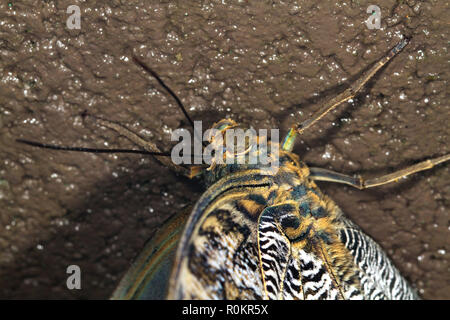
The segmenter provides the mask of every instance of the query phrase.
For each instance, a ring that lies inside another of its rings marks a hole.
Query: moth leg
[[[372,67],[366,72],[357,80],[346,90],[334,98],[324,105],[318,110],[308,119],[302,122],[292,129],[290,130],[296,130],[300,134],[319,120],[328,113],[344,102],[355,97],[372,77],[388,62],[402,50],[409,42],[409,38],[405,38],[397,44],[386,56],[381,59]]]
[[[147,141],[143,139],[138,135],[129,129],[117,123],[107,120],[88,115],[90,118],[94,119],[96,123],[100,125],[108,128],[113,130],[129,139],[132,142],[141,147],[147,151],[154,152],[162,152],[154,143]],[[169,157],[161,156],[154,156],[160,163],[166,166],[170,169],[178,173],[189,177],[191,173],[187,169],[181,166],[174,164]]]
[[[310,168],[310,179],[317,181],[326,181],[347,184],[352,186],[361,190],[364,189],[382,185],[397,181],[401,178],[418,172],[430,169],[439,164],[450,160],[450,154],[432,159],[429,159],[418,163],[401,170],[396,171],[392,173],[371,179],[365,180],[360,176],[354,177],[344,174],[321,168]]]

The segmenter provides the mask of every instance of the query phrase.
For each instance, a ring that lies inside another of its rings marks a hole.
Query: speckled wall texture
[[[17,144],[16,137],[60,145],[121,148],[134,147],[129,141],[113,132],[82,121],[80,114],[84,111],[124,124],[165,150],[170,150],[170,131],[189,126],[173,100],[156,81],[131,61],[132,52],[150,65],[181,99],[194,119],[203,120],[205,127],[226,116],[256,128],[280,128],[284,134],[293,123],[307,117],[328,98],[333,97],[398,42],[402,33],[412,37],[411,44],[377,76],[357,99],[331,113],[300,138],[294,151],[309,164],[347,173],[373,177],[449,151],[449,105],[448,1],[392,1],[385,0],[355,1],[158,1],[131,0],[93,1],[12,0],[0,2],[0,298],[108,298],[134,257],[163,221],[179,209],[195,202],[202,191],[196,183],[176,176],[149,157],[137,155],[98,155],[51,151]],[[450,299],[450,278],[449,165],[443,165],[390,185],[363,191],[329,183],[319,183],[321,189],[335,200],[345,213],[381,244],[407,279],[428,299]],[[82,268],[82,290],[66,289],[66,267],[73,263]],[[381,29],[369,29],[364,22],[368,16],[366,9],[371,3],[381,7]],[[69,30],[66,25],[69,5],[78,5],[81,10],[81,28]]]

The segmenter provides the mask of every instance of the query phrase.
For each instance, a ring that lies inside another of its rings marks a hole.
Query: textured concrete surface
[[[178,177],[149,157],[134,155],[97,155],[50,151],[17,144],[14,139],[21,138],[68,146],[126,148],[133,145],[109,130],[83,122],[80,116],[83,110],[121,123],[170,151],[170,131],[188,125],[173,100],[158,83],[130,61],[132,51],[148,63],[178,95],[194,119],[203,120],[205,127],[226,116],[258,128],[281,128],[285,133],[290,125],[307,117],[324,101],[337,93],[399,41],[401,34],[413,36],[411,44],[378,75],[358,98],[328,115],[303,135],[294,150],[309,164],[347,173],[372,177],[448,152],[449,118],[448,80],[449,76],[448,25],[449,7],[447,1],[202,1],[90,1],[12,1],[0,3],[0,298],[107,298],[144,243],[171,214],[196,200],[202,191],[194,182]],[[346,214],[377,240],[423,297],[429,299],[450,299],[450,272],[449,166],[443,165],[391,185],[363,191],[340,185],[321,183],[321,188],[336,201]],[[65,286],[67,265],[78,264],[82,271],[82,289],[70,291]],[[369,30],[364,22],[368,16],[366,9],[371,3],[381,7],[382,22],[380,30]],[[81,7],[81,30],[68,30],[66,8],[73,3]]]

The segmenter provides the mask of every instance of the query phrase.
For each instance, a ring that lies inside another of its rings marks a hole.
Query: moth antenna
[[[151,74],[166,91],[173,97],[177,104],[180,110],[181,110],[193,129],[194,129],[194,137],[196,138],[202,143],[203,147],[206,147],[205,143],[202,141],[201,137],[202,136],[198,137],[198,133],[195,129],[193,120],[191,118],[186,110],[185,106],[183,104],[176,94],[170,89],[158,75],[155,71],[154,71],[147,65],[137,57],[133,54],[132,57],[133,61],[141,67],[147,72]]]
[[[36,147],[47,149],[66,151],[70,151],[92,153],[126,153],[141,154],[159,156],[171,156],[171,154],[166,152],[152,152],[143,150],[123,149],[108,149],[94,148],[74,147],[62,146],[47,144],[39,142],[22,139],[16,139],[17,142]]]
[[[132,55],[133,61],[140,66],[147,72],[151,74],[159,83],[174,99],[186,118],[189,122],[192,127],[193,129],[194,127],[194,123],[187,112],[186,109],[181,101],[178,97],[163,81],[158,75],[158,74],[149,67],[142,61],[134,55]]]

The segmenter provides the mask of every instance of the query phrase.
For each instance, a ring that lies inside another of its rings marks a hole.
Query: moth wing
[[[300,292],[301,288],[298,277],[298,272],[287,276],[288,268],[288,262],[295,263],[291,258],[291,246],[289,240],[280,229],[279,224],[274,216],[266,209],[261,216],[258,225],[258,252],[264,290],[264,298],[273,299],[278,299],[283,298],[283,289],[285,282],[289,286],[288,289],[295,297],[295,293],[290,291],[294,286],[294,290]]]
[[[408,299],[419,299],[418,295],[396,268],[380,246],[357,226],[349,220],[343,217],[344,226],[340,231],[339,235],[342,242],[353,257],[355,268],[359,278],[364,298],[372,300],[377,299],[387,299],[391,300]]]
[[[312,232],[306,232],[305,237],[300,240],[290,240],[282,229],[288,225],[294,225],[299,221],[295,206],[281,204],[265,209],[260,218],[258,228],[258,251],[264,290],[264,298],[273,299],[307,299],[315,300],[328,299],[332,300],[345,298],[339,282],[334,274],[332,266],[328,256],[323,253],[325,249],[319,238]]]
[[[270,184],[261,182],[258,177],[253,176],[251,181],[248,177],[236,178],[228,176],[225,181],[219,181],[208,189],[197,202],[192,212],[181,239],[170,281],[168,299],[262,299],[264,295],[261,274],[258,261],[257,232],[257,226],[258,218],[265,205],[264,200]]]
[[[163,227],[149,240],[122,279],[111,297],[114,300],[128,300],[132,299],[143,300],[158,300],[166,298],[167,290],[170,274],[174,261],[176,248],[191,210],[189,208],[179,212],[165,222]]]

